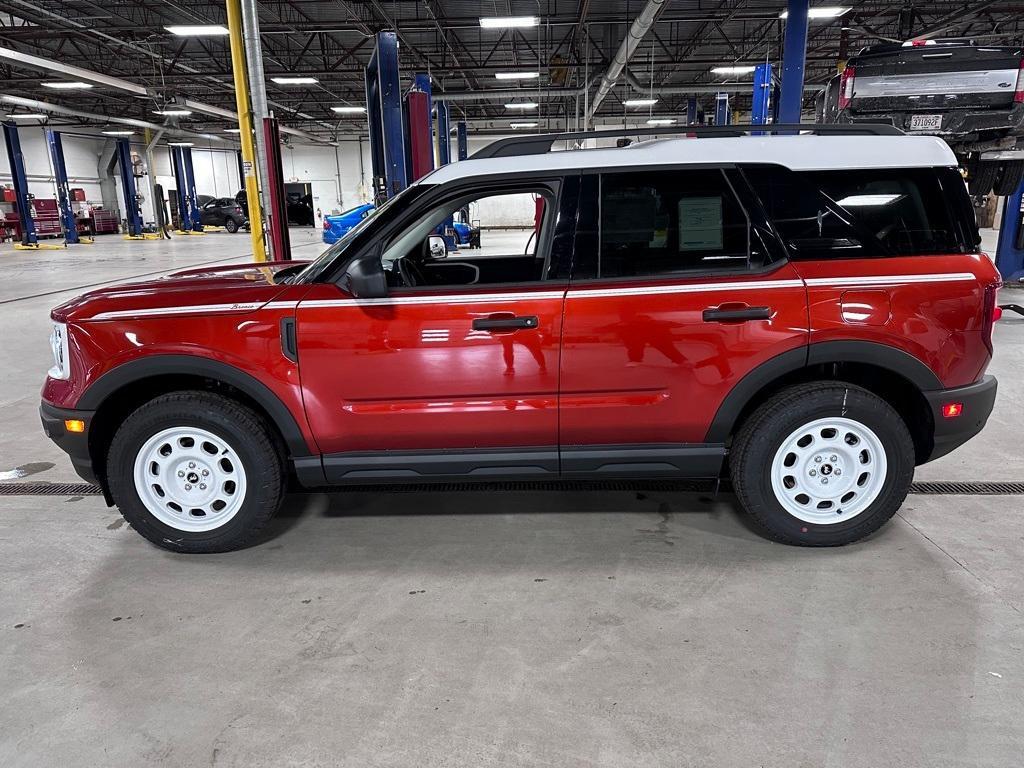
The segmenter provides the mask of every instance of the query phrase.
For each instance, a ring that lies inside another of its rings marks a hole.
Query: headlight
[[[70,361],[67,329],[66,324],[54,322],[50,338],[50,342],[54,360],[54,364],[48,372],[49,377],[56,379],[66,380],[70,378]]]

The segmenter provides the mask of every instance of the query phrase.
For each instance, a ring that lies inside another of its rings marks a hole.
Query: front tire
[[[208,392],[188,391],[166,394],[144,404],[125,419],[115,435],[108,452],[107,467],[111,495],[127,522],[151,542],[173,551],[192,553],[222,552],[240,548],[253,539],[276,512],[284,493],[284,475],[281,455],[266,424],[255,412],[231,399]]]
[[[759,407],[744,423],[735,438],[729,460],[733,486],[741,504],[758,527],[771,538],[782,543],[806,546],[838,546],[854,542],[875,532],[897,512],[909,490],[915,466],[915,447],[903,419],[888,403],[863,388],[838,382],[817,382],[786,388]]]

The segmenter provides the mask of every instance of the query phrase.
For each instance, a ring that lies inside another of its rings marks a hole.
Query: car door
[[[762,220],[761,210],[736,170],[719,168],[677,168],[668,170],[610,172],[585,175],[570,288],[566,300],[561,367],[560,412],[561,467],[564,473],[651,474],[698,477],[718,475],[725,451],[720,438],[709,441],[709,429],[726,396],[751,370],[780,354],[806,347],[808,330],[805,287],[793,268],[782,258],[779,243]]]
[[[417,266],[421,280],[404,283],[401,253],[416,253],[441,217],[476,190],[453,191],[459,200],[431,198],[400,214],[397,222],[382,234],[373,258],[387,262],[390,284],[387,297],[359,300],[334,283],[316,284],[297,307],[298,355],[308,420],[323,454],[325,474],[330,482],[470,476],[553,475],[558,473],[557,436],[558,361],[569,256],[576,198],[567,194],[564,180],[543,179],[521,186],[490,186],[481,194],[493,223],[507,228],[493,239],[494,249],[471,262],[459,256]],[[561,217],[553,210],[528,255],[518,249],[533,236],[533,209],[521,200],[535,191],[561,202]]]

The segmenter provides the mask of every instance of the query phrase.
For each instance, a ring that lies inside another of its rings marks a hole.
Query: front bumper
[[[89,449],[89,432],[95,412],[60,408],[43,401],[40,406],[40,415],[44,433],[68,454],[76,473],[87,482],[97,485],[103,485],[95,474]],[[85,424],[85,431],[79,433],[66,431],[64,422],[71,419],[82,420]]]
[[[963,387],[927,392],[923,393],[928,401],[934,424],[933,448],[926,461],[933,460],[949,453],[975,436],[983,429],[992,411],[997,391],[997,380],[992,376],[984,376],[979,382]],[[950,403],[959,403],[963,405],[960,415],[954,418],[945,418],[942,413],[942,407]]]

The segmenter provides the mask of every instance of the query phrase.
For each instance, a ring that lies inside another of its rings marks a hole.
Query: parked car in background
[[[324,217],[322,238],[324,243],[331,244],[335,243],[361,221],[368,216],[376,209],[372,203],[366,203],[337,214],[332,214]]]
[[[230,233],[235,233],[247,223],[247,219],[243,209],[234,198],[212,198],[200,207],[201,223],[205,226],[222,226]]]
[[[907,132],[940,136],[953,148],[960,166],[965,169],[971,194],[982,195],[994,190],[997,195],[1010,195],[1024,178],[1024,65],[1021,47],[980,46],[964,40],[939,41],[929,40],[866,47],[848,60],[845,70],[831,79],[817,100],[817,123],[890,123]]]

